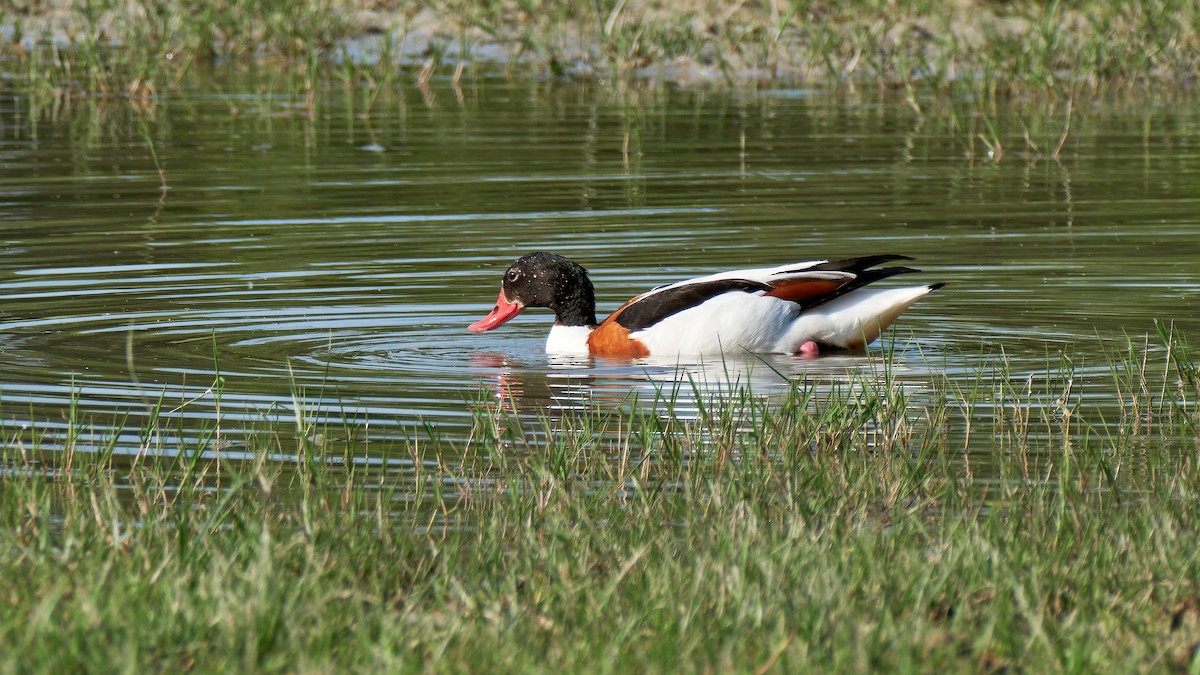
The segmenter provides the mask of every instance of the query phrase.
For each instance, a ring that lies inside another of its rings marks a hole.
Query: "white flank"
[[[730,292],[668,317],[651,327],[630,334],[647,346],[651,354],[658,356],[753,352],[758,353],[795,353],[804,342],[812,340],[822,344],[844,349],[859,349],[873,341],[908,307],[931,290],[929,285],[881,290],[862,288],[801,313],[797,304],[758,293]]]
[[[928,285],[885,289],[861,288],[804,312],[792,323],[776,345],[777,350],[783,352],[795,352],[803,342],[810,340],[844,349],[861,349],[873,341],[900,316],[903,311],[933,289]]]
[[[645,329],[632,333],[631,337],[642,341],[653,355],[664,356],[778,351],[776,346],[789,325],[795,321],[799,308],[795,303],[756,293],[733,291],[712,298],[700,305],[678,312]]]

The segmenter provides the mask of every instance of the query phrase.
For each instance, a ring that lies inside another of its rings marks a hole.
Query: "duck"
[[[504,271],[499,296],[491,312],[467,328],[476,334],[498,328],[528,308],[548,308],[556,315],[546,343],[546,353],[627,358],[697,356],[739,353],[777,353],[813,356],[832,351],[864,350],[914,302],[945,284],[937,283],[899,287],[876,287],[874,282],[920,270],[888,263],[911,260],[908,256],[890,254],[792,263],[773,267],[730,270],[664,285],[632,298],[602,321],[596,319],[595,290],[585,267],[559,254],[539,251],[519,257]]]

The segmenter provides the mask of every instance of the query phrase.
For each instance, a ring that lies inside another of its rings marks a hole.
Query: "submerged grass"
[[[186,101],[188,92],[224,87],[233,75],[239,94],[258,92],[245,106],[231,107],[231,115],[320,117],[318,108],[336,95],[353,100],[365,116],[409,95],[433,109],[448,99],[469,107],[472,89],[502,70],[550,91],[568,79],[627,103],[622,159],[636,173],[645,123],[638,103],[654,96],[660,81],[746,86],[781,82],[818,84],[847,101],[894,101],[913,109],[913,130],[947,128],[967,161],[1066,161],[1098,111],[1145,109],[1147,139],[1159,103],[1176,95],[1188,101],[1200,67],[1200,7],[1170,0],[1151,3],[903,2],[794,3],[693,0],[684,3],[545,0],[511,0],[377,3],[366,0],[313,0],[307,3],[255,2],[184,3],[177,0],[47,0],[23,4],[0,16],[0,91],[11,90],[28,110],[18,114],[29,126],[84,108],[98,119],[135,118],[162,187],[169,187],[169,144],[151,135],[162,101]]]
[[[428,447],[416,437],[373,462],[335,441],[287,442],[273,429],[252,429],[245,437],[248,457],[216,466],[211,430],[174,458],[124,460],[110,452],[35,448],[15,439],[5,449],[0,501],[0,571],[10,582],[0,594],[0,669],[7,671],[125,670],[258,671],[422,670],[827,672],[832,670],[1118,672],[1200,668],[1200,572],[1196,396],[1200,380],[1185,343],[1164,326],[1165,348],[1129,343],[1109,356],[1123,418],[1116,420],[1075,383],[1078,365],[1071,354],[1049,356],[1044,374],[1012,375],[1002,355],[985,356],[976,384],[934,383],[917,388],[896,379],[888,366],[850,381],[799,383],[780,401],[741,391],[682,407],[683,392],[664,392],[660,400],[533,418],[483,397],[469,440]]]

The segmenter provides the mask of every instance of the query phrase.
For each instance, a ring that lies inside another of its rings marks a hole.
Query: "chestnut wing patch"
[[[709,299],[730,291],[757,292],[771,290],[771,286],[763,283],[744,279],[723,279],[683,285],[655,292],[631,302],[616,312],[611,319],[631,332],[649,327],[669,316],[701,304]]]
[[[798,303],[802,305],[824,298],[833,293],[848,282],[848,279],[800,279],[792,282],[779,284],[770,290],[766,295]]]

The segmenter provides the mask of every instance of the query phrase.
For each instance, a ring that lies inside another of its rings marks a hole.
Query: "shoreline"
[[[543,2],[449,2],[439,11],[424,3],[395,5],[367,0],[314,0],[293,10],[250,14],[233,4],[199,10],[185,3],[163,0],[150,17],[145,5],[118,1],[99,11],[76,10],[70,0],[51,0],[9,15],[0,29],[0,71],[7,83],[34,84],[39,78],[56,87],[154,92],[178,84],[162,61],[275,58],[347,68],[416,67],[424,78],[449,68],[457,80],[467,68],[502,66],[513,71],[577,78],[627,78],[685,84],[781,82],[813,83],[850,82],[906,88],[950,89],[970,81],[972,90],[1000,95],[1011,92],[1047,92],[1070,97],[1140,85],[1166,89],[1189,88],[1200,71],[1200,37],[1186,11],[1155,18],[1153,8],[1113,8],[1095,1],[1074,5],[954,1],[935,7],[909,0],[881,6],[867,2],[791,5],[775,1],[691,0],[683,3],[615,1],[606,6],[558,0]]]

